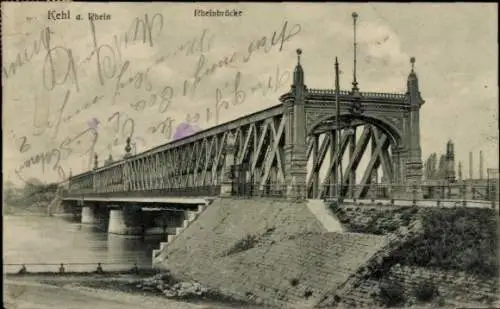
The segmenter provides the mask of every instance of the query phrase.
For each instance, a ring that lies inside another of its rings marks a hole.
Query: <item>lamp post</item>
[[[335,62],[335,88],[336,110],[336,132],[337,146],[337,150],[339,154],[339,161],[338,166],[336,171],[337,175],[336,180],[337,178],[336,191],[337,203],[337,207],[339,207],[341,202],[341,195],[342,191],[340,187],[343,183],[342,167],[341,144],[341,137],[340,114],[340,106],[339,95],[340,91],[339,80],[339,66],[337,56]]]
[[[356,74],[356,65],[357,61],[356,57],[357,51],[356,32],[356,24],[358,16],[359,15],[355,12],[352,13],[353,23],[353,29],[354,41],[353,45],[354,49],[354,60],[353,79],[353,84],[352,82],[353,87],[352,89],[354,93],[358,92],[359,91]]]
[[[342,138],[341,134],[340,111],[340,99],[339,70],[339,64],[336,56],[335,65],[335,88],[336,110],[336,128],[337,150],[339,153],[339,160],[337,170],[336,169],[337,177],[336,192],[338,205],[340,205],[342,198],[341,198],[343,186],[343,168],[342,164],[343,162],[343,158],[341,150],[342,144],[341,138]],[[354,135],[354,129],[349,125],[346,131],[347,136]]]

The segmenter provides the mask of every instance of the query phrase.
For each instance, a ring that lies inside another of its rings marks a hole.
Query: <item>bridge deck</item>
[[[199,198],[185,197],[94,197],[88,196],[90,197],[66,197],[62,199],[65,201],[75,201],[98,202],[108,202],[112,203],[125,202],[150,203],[180,204],[184,204],[203,205],[207,203],[208,198],[198,197]]]

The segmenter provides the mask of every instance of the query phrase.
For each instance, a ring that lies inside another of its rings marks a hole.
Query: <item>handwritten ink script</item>
[[[228,41],[217,27],[192,27],[180,35],[175,31],[182,25],[172,23],[169,13],[161,12],[138,13],[120,27],[112,26],[110,21],[87,20],[65,26],[81,30],[80,41],[64,40],[60,38],[70,35],[65,27],[52,23],[44,24],[30,43],[29,38],[12,60],[3,66],[2,73],[8,82],[29,72],[31,65],[42,69],[33,72],[33,91],[24,104],[31,105],[31,132],[16,127],[8,132],[14,143],[19,160],[14,170],[19,177],[35,168],[42,173],[56,171],[59,180],[66,180],[69,168],[78,170],[74,162],[84,159],[87,171],[93,166],[94,155],[98,153],[100,157],[108,157],[108,152],[123,153],[127,138],[131,138],[133,146],[142,150],[194,134],[206,127],[219,124],[223,113],[235,109],[256,98],[263,98],[286,91],[292,73],[278,64],[258,73],[254,72],[255,60],[282,52],[291,41],[300,35],[302,25],[285,20],[276,28],[267,30],[261,35],[250,35],[228,49],[220,49],[217,45]],[[163,76],[164,71],[174,73]],[[56,145],[43,148],[44,144]]]

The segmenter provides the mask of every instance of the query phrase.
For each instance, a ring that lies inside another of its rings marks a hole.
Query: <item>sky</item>
[[[34,177],[50,182],[87,171],[93,166],[93,152],[98,153],[99,165],[111,155],[115,159],[123,157],[126,137],[132,132],[133,152],[140,152],[168,142],[176,135],[178,127],[188,122],[191,128],[204,129],[279,104],[279,96],[290,89],[297,48],[303,49],[301,61],[305,74],[305,83],[310,88],[333,88],[333,60],[338,57],[341,70],[340,88],[347,90],[351,88],[353,65],[353,41],[352,12],[358,12],[358,82],[361,91],[386,92],[404,92],[410,67],[409,58],[416,57],[415,71],[418,75],[421,94],[425,102],[420,114],[422,162],[433,152],[444,153],[448,139],[454,140],[456,161],[463,161],[463,175],[468,175],[469,151],[474,153],[474,172],[477,176],[479,150],[483,151],[486,168],[498,168],[498,58],[496,5],[472,3],[425,4],[249,3],[180,3],[3,3],[2,8],[3,164],[5,178],[15,183]],[[243,11],[240,17],[194,16],[195,9],[232,10]],[[52,12],[70,12],[71,20],[48,20]],[[88,21],[88,13],[109,15],[109,20]],[[136,19],[149,25],[144,32],[140,29],[134,38]],[[263,35],[267,40],[267,47],[251,51]],[[237,83],[245,98],[236,99],[231,93]],[[185,80],[189,86],[187,93],[183,93]],[[224,58],[228,65],[216,66]],[[259,83],[267,86],[253,91]],[[193,91],[196,75],[199,82]],[[229,103],[225,110],[222,100]],[[274,31],[277,39],[271,43]]]

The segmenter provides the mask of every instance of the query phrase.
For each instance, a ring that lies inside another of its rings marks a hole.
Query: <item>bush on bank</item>
[[[339,207],[333,204],[331,209],[348,230],[352,232],[375,234],[383,235],[391,232],[402,226],[406,226],[415,220],[421,220],[424,231],[422,235],[402,245],[401,249],[394,253],[389,262],[393,265],[398,263],[412,266],[433,267],[449,270],[461,271],[486,278],[496,278],[498,273],[498,264],[499,258],[497,253],[498,243],[498,214],[495,210],[482,208],[431,208],[401,207],[393,209],[377,209],[377,207]]]
[[[404,264],[427,267],[438,267],[444,269],[462,271],[486,278],[496,278],[498,273],[498,256],[497,252],[498,244],[497,236],[498,224],[498,215],[492,209],[455,208],[453,209],[426,209],[420,213],[424,231],[422,236],[404,245],[403,249],[399,253],[399,257]]]

